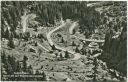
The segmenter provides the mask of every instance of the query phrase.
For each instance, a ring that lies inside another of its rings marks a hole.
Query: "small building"
[[[93,51],[94,51],[98,49],[99,49],[99,47],[98,43],[92,42],[88,45],[88,46],[91,53],[92,55]]]
[[[91,37],[91,39],[94,39],[99,40],[100,38],[99,34],[92,34]]]
[[[95,49],[99,48],[99,47],[98,43],[94,42],[92,42],[87,46],[90,48],[94,48]]]

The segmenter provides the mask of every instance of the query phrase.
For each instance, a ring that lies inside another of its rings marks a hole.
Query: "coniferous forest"
[[[6,81],[95,81],[93,82],[100,81],[109,81],[109,80],[113,82],[118,81],[125,81],[127,74],[127,5],[126,1],[66,1],[1,1],[1,61],[1,80]],[[20,77],[17,75],[23,75]]]

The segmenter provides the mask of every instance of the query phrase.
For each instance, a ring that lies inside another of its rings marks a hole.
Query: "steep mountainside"
[[[126,76],[127,72],[127,29],[126,14],[126,7],[123,5],[127,5],[124,3],[120,3],[122,4],[116,3],[114,4],[107,9],[105,10],[108,11],[108,10],[110,11],[105,14],[107,14],[106,16],[109,20],[111,17],[112,21],[109,21],[108,25],[106,21],[106,24],[105,24],[108,28],[107,32],[106,30],[105,42],[103,48],[103,52],[101,56],[100,57],[101,59],[107,63],[108,68],[113,69],[119,71],[121,75]]]
[[[127,68],[127,11],[127,3],[124,1],[120,2],[112,1],[99,1],[101,2],[95,1],[92,2],[90,1],[34,1],[1,1],[1,43],[2,51],[1,60],[2,80],[14,80],[18,81],[18,80],[47,81],[66,81],[71,80],[76,82],[81,81],[94,80],[95,82],[101,81],[114,80],[112,81],[126,80]],[[41,77],[32,77],[24,76],[20,78],[18,77],[14,78],[5,76],[12,74],[41,75]]]

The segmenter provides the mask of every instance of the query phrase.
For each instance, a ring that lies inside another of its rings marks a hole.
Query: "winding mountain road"
[[[54,32],[61,28],[63,28],[66,24],[66,22],[61,25],[62,26],[57,27],[51,31],[47,34],[47,39],[50,45],[53,46],[54,44],[55,48],[56,48],[63,51],[67,51],[69,53],[74,55],[73,59],[70,60],[79,60],[77,59],[81,58],[81,54],[79,53],[77,53],[64,47],[61,47],[53,42],[51,36]]]
[[[73,35],[71,36],[75,36],[73,37],[86,41],[91,42],[95,42],[102,43],[106,40],[101,40],[91,39],[87,39]],[[74,22],[70,28],[69,29],[70,34],[74,33],[73,32],[73,31],[78,24],[76,23],[78,22]]]
[[[91,39],[87,39],[73,35],[72,36],[78,39],[80,39],[86,41],[92,42],[96,42],[99,43],[97,42],[102,43],[106,40],[99,40]],[[77,25],[77,24],[75,21],[69,29],[70,34],[74,33],[73,32],[73,28],[74,30],[75,28]],[[99,56],[100,55],[102,54],[100,53],[96,53],[98,54],[93,55],[94,58]]]
[[[38,42],[37,44],[43,49],[48,52],[51,51],[49,50],[43,46]]]
[[[63,28],[66,24],[66,22],[63,23],[63,24],[50,31],[47,35],[47,39],[50,45],[53,46],[54,45],[56,49],[58,49],[64,51],[69,51],[67,52],[74,55],[73,59],[70,60],[79,60],[77,59],[81,58],[81,54],[80,53],[76,53],[76,52],[68,49],[64,47],[61,47],[52,41],[51,35],[56,31],[60,29],[61,28]],[[104,42],[104,40],[96,40],[90,39],[86,39],[79,37],[78,37],[74,35],[71,36],[74,36],[76,38],[87,41],[100,42]],[[77,22],[76,22],[72,23],[72,24],[69,28],[70,35],[73,31],[73,28],[74,30],[77,25]],[[41,45],[39,46],[41,47],[47,51],[50,51],[44,47],[40,44],[37,45]]]

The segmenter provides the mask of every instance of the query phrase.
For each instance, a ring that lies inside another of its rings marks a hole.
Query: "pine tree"
[[[75,34],[76,30],[75,32],[75,28],[73,31],[73,34]]]
[[[9,39],[9,31],[10,30],[6,29],[5,34],[5,38]]]
[[[42,72],[43,78],[42,80],[45,81],[47,80],[46,75],[44,72]]]
[[[36,70],[35,74],[38,75],[40,74],[38,70]]]
[[[33,70],[31,65],[29,66],[28,67],[28,72],[29,74],[33,74]]]
[[[16,59],[13,55],[12,57],[11,55],[10,64],[14,72],[16,71]]]
[[[60,60],[63,60],[63,57],[61,52],[60,55]]]
[[[8,54],[7,61],[4,66],[7,73],[8,74],[13,74],[14,72],[13,67],[12,69],[11,62],[12,60],[10,55],[9,56]]]
[[[2,63],[5,63],[6,62],[6,58],[5,51],[2,51],[1,55],[1,59]]]
[[[21,70],[21,69],[19,61],[17,61],[16,64],[16,72],[20,72]]]
[[[24,72],[26,72],[27,66],[27,62],[26,61],[28,60],[27,56],[24,56],[23,59],[23,68],[22,68]]]
[[[86,55],[86,51],[83,46],[81,50],[80,50],[82,55]]]
[[[66,50],[65,53],[65,58],[69,58],[69,54]]]
[[[93,75],[93,81],[96,81],[97,80],[98,70],[97,72],[98,66],[97,58],[94,58],[93,63],[94,67],[92,68],[94,72]]]
[[[9,38],[8,46],[11,48],[15,48],[15,47],[12,37],[10,40]]]
[[[7,74],[13,74],[14,73],[13,69],[9,63],[8,62],[5,66],[5,71],[6,69]]]
[[[64,40],[62,36],[62,41],[60,42],[64,43]]]
[[[56,57],[58,56],[58,53],[55,53]]]
[[[37,42],[35,42],[35,46],[38,46]]]
[[[64,43],[64,41],[63,37],[62,37],[60,42],[63,43]]]
[[[73,40],[72,42],[72,46],[76,46],[75,42]]]
[[[76,47],[75,52],[79,53],[80,52],[78,48],[79,47]]]
[[[38,58],[40,61],[40,55],[42,54],[42,50],[40,49],[39,48],[38,53],[39,53]]]
[[[52,45],[52,50],[56,50],[55,45]]]

